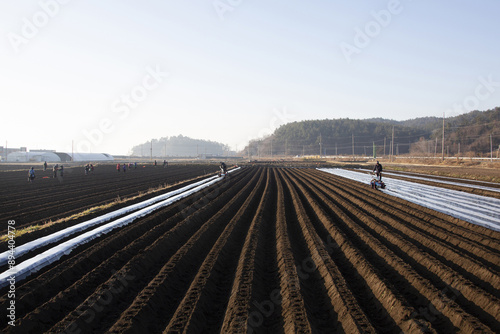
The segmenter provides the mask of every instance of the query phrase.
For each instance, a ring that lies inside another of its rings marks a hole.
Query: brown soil
[[[500,233],[489,230],[379,192],[367,186],[313,169],[249,167],[233,174],[224,181],[78,248],[57,262],[16,285],[16,327],[7,326],[7,317],[1,317],[3,331],[25,333],[55,332],[84,333],[353,333],[473,332],[500,333]],[[9,300],[5,287],[0,298],[0,309],[6,309]]]

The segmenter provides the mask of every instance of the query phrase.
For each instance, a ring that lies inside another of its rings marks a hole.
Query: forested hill
[[[223,155],[228,154],[229,147],[221,143],[206,140],[194,139],[180,135],[178,136],[164,137],[134,146],[131,151],[131,155],[136,156],[144,156],[148,157],[152,154],[153,157],[194,157],[206,155]]]
[[[312,120],[289,123],[281,126],[269,137],[252,141],[245,149],[245,154],[257,155],[320,155],[350,155],[354,154],[371,156],[375,145],[377,155],[389,154],[394,130],[394,154],[407,154],[428,155],[441,151],[443,119],[438,117],[425,117],[401,121],[397,121],[378,118],[362,120],[348,119],[336,119]],[[475,155],[483,155],[490,152],[490,134],[492,138],[494,150],[498,149],[500,142],[500,107],[491,110],[483,111],[475,111],[454,117],[445,118],[445,141],[446,153],[450,155],[462,154]]]

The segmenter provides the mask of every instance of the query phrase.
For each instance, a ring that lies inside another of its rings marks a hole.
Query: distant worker
[[[57,177],[57,173],[59,168],[58,164],[55,164],[53,167],[53,178],[56,178]]]
[[[380,182],[382,178],[382,166],[379,162],[378,160],[376,164],[374,167],[373,172],[375,172],[376,176],[379,177]]]
[[[85,175],[88,175],[89,173],[90,167],[88,163],[87,166],[86,164],[84,168],[85,172]]]
[[[154,162],[154,166],[157,166],[157,161],[155,160]]]
[[[31,167],[28,173],[28,182],[33,182],[33,181],[35,178],[35,172],[34,167]]]
[[[63,176],[63,172],[64,168],[62,164],[59,169],[60,173],[60,177],[62,178]]]
[[[223,162],[221,162],[220,165],[221,174],[226,174],[227,172],[227,167],[225,163]]]
[[[167,161],[165,159],[163,162],[163,166],[165,169],[167,165]]]
[[[124,162],[123,167],[123,172],[126,172],[127,166]]]
[[[43,170],[46,171],[47,169],[47,162],[45,161],[43,165]]]
[[[92,164],[90,164],[90,172],[93,173],[94,171],[94,165]]]
[[[137,162],[135,162],[134,165],[134,169],[137,169]]]
[[[120,164],[117,164],[116,167],[117,172],[120,172]]]

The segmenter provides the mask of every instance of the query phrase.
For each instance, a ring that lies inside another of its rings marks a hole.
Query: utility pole
[[[322,153],[322,137],[320,132],[320,144],[319,142],[320,150],[320,155],[319,153],[321,159]]]
[[[384,158],[386,155],[386,137],[384,137]]]
[[[394,153],[394,127],[393,125],[392,134],[391,148],[390,150],[391,152],[390,157],[390,161],[392,161],[392,157]]]
[[[442,135],[442,159],[444,162],[444,147],[445,143],[444,145],[445,135],[444,131],[445,119],[445,114],[443,111],[443,118]]]
[[[352,132],[352,150],[353,160],[355,159],[354,156],[355,155],[354,148],[354,136]]]
[[[286,139],[285,142],[285,158],[287,155],[287,143],[288,139]]]
[[[152,162],[153,159],[153,154],[152,156],[153,146],[153,140],[151,140],[150,151],[150,158]]]
[[[435,144],[435,148],[434,157],[438,156],[437,155],[437,144],[438,140],[436,136]]]
[[[492,160],[493,158],[492,159],[493,155],[493,151],[492,138],[492,134],[490,134],[490,153],[491,151],[490,156],[490,162],[494,161]]]

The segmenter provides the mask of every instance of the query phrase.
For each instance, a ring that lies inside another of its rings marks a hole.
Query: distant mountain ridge
[[[274,133],[268,137],[251,141],[243,153],[254,155],[344,155],[372,155],[375,146],[376,155],[385,155],[390,154],[391,144],[394,128],[394,143],[393,154],[397,155],[410,153],[420,155],[431,155],[441,151],[443,123],[443,118],[435,117],[423,117],[401,121],[379,118],[374,118],[361,120],[351,119],[338,119],[310,120],[288,123],[276,129]],[[445,149],[447,155],[467,154],[481,156],[490,152],[492,146],[496,152],[500,143],[500,106],[490,110],[482,111],[474,111],[461,115],[445,119]]]

